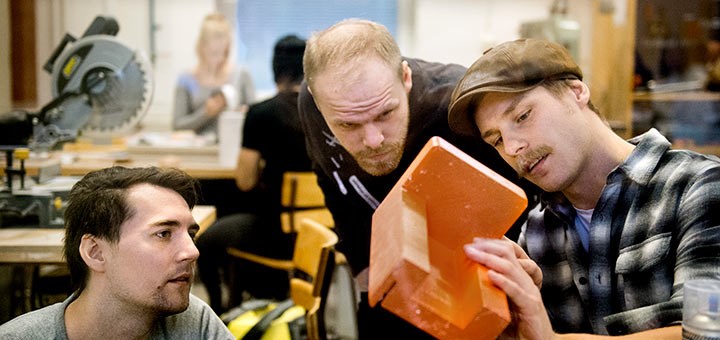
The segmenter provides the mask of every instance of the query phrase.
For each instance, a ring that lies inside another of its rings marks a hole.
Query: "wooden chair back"
[[[335,263],[335,256],[334,247],[338,241],[337,235],[328,227],[316,221],[309,219],[302,219],[299,224],[293,258],[293,263],[295,267],[295,272],[290,282],[290,295],[295,304],[302,306],[307,310],[306,315],[308,339],[326,339],[326,332],[324,318],[325,304],[331,281]]]
[[[334,222],[330,213],[325,206],[325,199],[322,191],[317,182],[317,178],[314,172],[309,171],[305,172],[288,172],[284,173],[281,198],[281,203],[285,211],[281,215],[281,225],[284,232],[289,233],[296,232],[300,220],[307,218],[312,219],[330,227],[334,226]]]
[[[234,257],[259,263],[272,268],[288,271],[291,276],[290,281],[290,295],[294,303],[305,308],[308,339],[326,339],[326,333],[324,311],[327,297],[336,261],[334,248],[338,241],[337,235],[329,227],[311,219],[306,218],[299,221],[297,229],[297,236],[292,260],[281,260],[269,258],[254,254],[232,247],[227,248],[228,254]]]

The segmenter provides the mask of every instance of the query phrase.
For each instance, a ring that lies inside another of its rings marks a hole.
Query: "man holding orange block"
[[[720,214],[720,161],[715,157],[682,150],[671,150],[669,141],[653,129],[627,142],[614,133],[591,103],[589,89],[582,81],[582,72],[562,46],[547,41],[528,39],[503,43],[489,50],[470,67],[453,92],[449,110],[449,124],[454,131],[481,139],[493,147],[516,172],[544,190],[540,206],[531,212],[518,240],[522,249],[508,240],[478,238],[464,247],[467,256],[488,268],[488,278],[506,293],[511,303],[513,321],[509,331],[524,339],[589,338],[587,334],[606,335],[631,334],[630,338],[680,338],[683,300],[683,284],[689,279],[716,278],[720,267]],[[536,262],[537,267],[525,261],[527,256]]]

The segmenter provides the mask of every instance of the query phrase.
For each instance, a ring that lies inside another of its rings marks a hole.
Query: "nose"
[[[527,143],[521,138],[517,138],[513,137],[503,136],[503,144],[505,153],[510,156],[517,156],[527,147]]]
[[[382,130],[375,124],[370,124],[364,125],[363,138],[363,143],[366,147],[374,149],[380,147],[384,140],[384,136]]]
[[[180,247],[179,256],[181,260],[185,261],[189,260],[190,261],[195,261],[199,256],[199,251],[194,242],[192,238],[189,234],[185,234],[182,239]]]

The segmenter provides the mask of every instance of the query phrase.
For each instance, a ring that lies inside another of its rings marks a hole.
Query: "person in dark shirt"
[[[452,90],[466,69],[460,65],[435,63],[411,58],[403,58],[397,44],[384,26],[370,21],[349,18],[309,38],[304,58],[304,68],[307,85],[302,87],[299,99],[299,114],[313,165],[340,238],[339,248],[346,256],[357,279],[361,295],[358,319],[361,338],[412,338],[429,336],[380,307],[369,308],[367,301],[367,269],[369,262],[371,219],[374,211],[429,139],[433,136],[440,136],[507,178],[518,178],[490,147],[452,133],[448,126],[447,109]],[[510,237],[515,238],[520,228],[515,227]]]
[[[226,309],[222,302],[221,283],[221,270],[227,262],[226,247],[231,246],[261,255],[285,259],[291,259],[294,239],[291,235],[283,233],[280,226],[281,200],[281,189],[283,173],[287,171],[307,171],[311,169],[304,142],[304,136],[298,119],[297,104],[298,91],[303,78],[302,63],[305,41],[294,35],[282,37],[275,45],[272,65],[278,92],[274,97],[251,106],[246,117],[243,130],[243,140],[236,168],[236,183],[241,190],[253,192],[259,198],[252,204],[257,208],[251,213],[234,214],[221,218],[197,239],[197,244],[201,254],[198,261],[200,277],[208,291],[211,307],[219,313]],[[229,287],[237,292],[245,290],[257,297],[281,298],[287,295],[288,281],[286,273],[247,264],[236,266],[236,287]]]

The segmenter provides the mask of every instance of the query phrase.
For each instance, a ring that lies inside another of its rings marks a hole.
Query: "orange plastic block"
[[[462,247],[476,237],[501,238],[528,205],[526,195],[520,188],[439,137],[433,136],[373,214],[369,282],[369,301],[372,307],[379,303],[385,308],[439,339],[495,339],[511,321],[506,295],[490,282],[485,268],[467,258]]]

